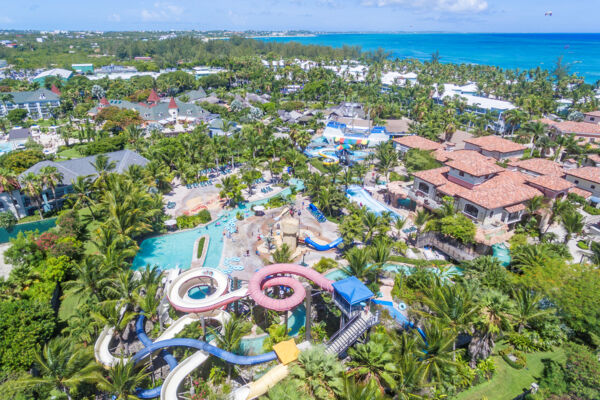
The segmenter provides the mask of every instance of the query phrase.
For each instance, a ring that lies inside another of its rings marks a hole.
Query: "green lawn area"
[[[83,156],[78,150],[77,148],[68,148],[68,149],[61,151],[57,153],[57,160],[59,159],[63,160],[70,159],[78,158],[82,158]]]
[[[327,173],[327,171],[323,163],[319,160],[315,158],[311,158],[313,159],[310,159],[309,163],[313,166],[318,170],[323,173]]]
[[[68,292],[63,294],[64,298],[61,302],[58,313],[58,317],[60,321],[66,321],[70,317],[75,314],[77,308],[81,299],[81,295],[76,295]]]
[[[562,348],[555,351],[527,354],[527,365],[524,369],[518,370],[511,367],[499,356],[492,356],[496,366],[496,372],[491,380],[478,385],[454,397],[458,400],[480,400],[483,398],[490,400],[504,400],[511,399],[522,393],[524,389],[529,389],[532,382],[538,382],[544,367],[542,363],[542,359],[551,359],[564,364],[566,357]]]

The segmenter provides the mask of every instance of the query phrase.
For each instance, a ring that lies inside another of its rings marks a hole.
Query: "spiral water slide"
[[[318,251],[327,251],[332,249],[338,246],[343,242],[343,238],[339,238],[327,244],[319,244],[309,237],[306,237],[304,240],[307,245],[309,245]]]
[[[228,293],[229,285],[229,277],[221,271],[210,268],[195,268],[186,271],[174,279],[167,291],[167,297],[172,306],[179,311],[190,313],[198,313],[210,311],[219,308],[223,307],[248,295],[247,288],[242,288]],[[189,296],[190,289],[199,286],[210,286],[214,288],[214,292],[202,299],[194,299]]]

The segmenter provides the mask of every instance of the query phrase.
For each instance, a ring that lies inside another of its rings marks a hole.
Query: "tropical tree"
[[[222,329],[218,331],[211,328],[210,331],[215,337],[216,343],[219,348],[232,353],[240,353],[240,346],[242,337],[248,333],[247,326],[244,322],[244,320],[234,316],[233,316],[223,324]],[[231,379],[231,363],[228,363],[228,379]]]
[[[566,232],[564,239],[564,243],[566,243],[570,240],[573,235],[579,235],[583,231],[584,225],[584,217],[580,213],[576,212],[569,212],[561,216],[561,221],[564,228]]]
[[[393,389],[395,385],[396,368],[393,356],[388,346],[385,345],[386,342],[382,340],[372,340],[363,344],[359,344],[349,350],[348,354],[351,360],[345,364],[350,368],[348,376],[356,376],[363,384],[373,380],[382,391],[385,387]]]
[[[343,383],[341,378],[342,370],[342,366],[335,355],[328,354],[325,350],[324,346],[320,345],[311,348],[300,353],[298,360],[298,364],[291,368],[291,374],[293,381],[311,398],[321,400],[332,399],[338,393],[342,392]]]
[[[515,301],[514,309],[510,313],[512,317],[512,320],[517,326],[518,333],[522,333],[524,328],[529,328],[531,321],[549,314],[553,310],[549,309],[541,309],[540,305],[543,298],[541,294],[537,293],[530,289],[521,286],[519,289],[513,289],[513,297]]]
[[[57,207],[56,187],[62,184],[63,174],[59,172],[57,168],[53,166],[45,166],[40,169],[39,174],[42,186],[46,188],[51,190],[53,194],[53,208],[56,209]]]
[[[110,395],[112,395],[114,400],[138,400],[136,393],[138,389],[150,374],[143,369],[137,369],[133,362],[128,362],[126,363],[118,363],[107,371],[106,377],[98,382],[98,387],[103,391]]]
[[[42,206],[42,187],[40,179],[37,175],[32,172],[28,172],[25,176],[21,178],[21,185],[22,189],[29,198],[35,203],[39,213],[41,219],[43,219]]]
[[[17,202],[14,196],[14,191],[19,189],[20,187],[18,180],[18,175],[6,168],[0,168],[0,185],[3,189],[4,193],[8,193],[8,195],[11,200],[11,206],[14,210],[14,214],[18,220],[20,218],[19,213],[16,207]]]
[[[68,338],[57,337],[45,344],[42,350],[35,354],[35,366],[40,376],[28,376],[17,381],[17,386],[32,387],[41,387],[58,390],[66,395],[67,399],[71,399],[71,391],[79,385],[83,383],[92,383],[101,379],[101,368],[95,361],[93,353],[90,349],[79,348]]]
[[[361,280],[371,280],[376,274],[379,268],[379,266],[375,264],[368,265],[369,258],[369,254],[368,250],[355,247],[353,247],[343,255],[348,262],[348,265],[342,266],[341,269],[347,276],[355,276]]]
[[[417,351],[417,358],[421,360],[423,376],[430,382],[443,382],[446,375],[452,367],[456,366],[455,358],[453,347],[457,335],[451,328],[436,320],[432,320],[427,322],[423,329],[428,342]]]

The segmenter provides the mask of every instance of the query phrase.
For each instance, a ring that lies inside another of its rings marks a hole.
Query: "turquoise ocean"
[[[452,63],[466,63],[497,66],[502,68],[519,69],[530,69],[540,67],[551,71],[559,55],[563,57],[563,61],[569,66],[571,71],[585,78],[586,82],[593,83],[600,80],[600,33],[588,34],[573,34],[569,33],[551,34],[466,34],[444,33],[377,33],[349,34],[322,34],[306,37],[287,37],[262,39],[267,41],[288,42],[298,42],[303,44],[324,45],[333,47],[352,46],[360,46],[363,51],[371,51],[380,48],[392,53],[392,57],[402,58],[415,58],[421,60],[430,60],[432,52],[439,51],[441,62]]]

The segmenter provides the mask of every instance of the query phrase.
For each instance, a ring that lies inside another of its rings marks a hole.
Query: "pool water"
[[[364,206],[372,213],[379,215],[385,212],[390,212],[398,218],[404,218],[399,214],[386,206],[373,198],[365,189],[361,187],[356,185],[352,185],[347,189],[346,194],[349,200],[360,205],[361,207]]]
[[[231,222],[237,222],[236,213],[241,212],[249,216],[254,215],[251,206],[265,204],[272,197],[281,195],[286,196],[292,193],[290,186],[280,192],[269,197],[242,205],[232,210],[223,211],[217,219],[205,226],[182,232],[158,236],[144,240],[140,245],[140,249],[133,260],[133,269],[143,268],[147,265],[156,266],[162,270],[178,268],[187,269],[191,266],[194,244],[201,235],[206,235],[210,237],[203,267],[219,268],[224,245],[223,234]],[[290,184],[295,185],[297,190],[302,190],[304,186],[302,180],[290,179]]]
[[[337,269],[335,270],[330,272],[326,274],[325,273],[325,277],[331,280],[336,281],[346,278],[348,276],[341,270]]]
[[[300,305],[292,311],[292,313],[288,319],[288,329],[290,329],[289,336],[297,336],[301,328],[305,325],[306,319],[306,310],[304,305]]]
[[[0,154],[4,154],[12,151],[13,149],[12,145],[10,143],[6,142],[0,142]]]
[[[406,265],[394,264],[387,264],[383,266],[383,270],[386,271],[395,273],[402,272],[407,275],[410,275],[416,268],[411,266]],[[341,270],[337,269],[326,274],[325,273],[325,277],[331,280],[337,281],[345,278],[348,276]],[[462,275],[462,270],[458,267],[452,265],[444,269],[443,277],[450,277],[456,275]],[[436,267],[431,267],[436,273],[440,273],[442,271]]]
[[[198,300],[202,299],[206,297],[211,294],[212,291],[210,286],[196,286],[198,287],[194,287],[188,291],[188,296],[193,299]]]

